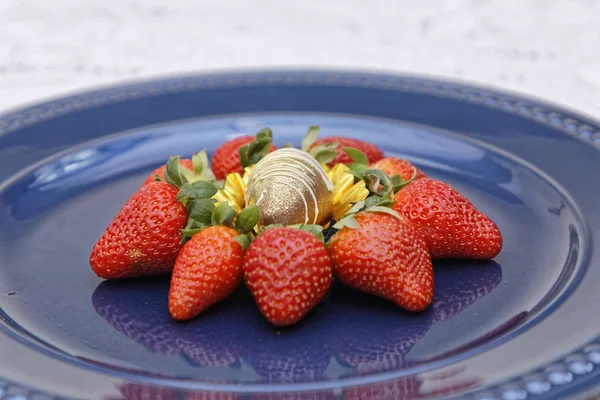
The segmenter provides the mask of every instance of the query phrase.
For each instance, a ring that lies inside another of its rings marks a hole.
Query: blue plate
[[[600,124],[568,111],[520,97],[457,84],[408,77],[312,71],[236,73],[175,78],[106,89],[43,104],[0,116],[0,374],[3,394],[68,398],[395,399],[455,397],[475,399],[561,399],[594,391],[600,384],[600,290],[600,184]],[[497,222],[506,240],[502,253],[492,262],[435,262],[435,300],[426,312],[412,315],[376,298],[362,295],[335,284],[324,302],[295,328],[276,330],[264,321],[244,286],[233,296],[187,324],[171,321],[167,308],[168,279],[106,282],[94,276],[87,263],[91,247],[123,203],[152,169],[164,162],[169,154],[189,155],[206,147],[211,153],[223,140],[271,126],[278,146],[290,141],[297,144],[310,124],[320,124],[323,135],[342,135],[370,140],[388,153],[413,161],[428,174],[454,185]]]

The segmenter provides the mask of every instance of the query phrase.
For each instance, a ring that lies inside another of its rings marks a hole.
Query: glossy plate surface
[[[539,102],[462,85],[412,78],[352,73],[292,71],[194,76],[118,87],[72,97],[0,116],[0,343],[1,393],[89,398],[214,398],[225,392],[233,398],[403,399],[452,397],[501,399],[562,398],[594,390],[600,383],[600,324],[598,320],[600,258],[597,249],[600,238],[600,184],[600,129],[595,122]],[[204,148],[212,153],[220,143],[239,134],[252,134],[266,126],[273,128],[276,144],[299,143],[308,125],[320,124],[322,135],[343,135],[370,140],[387,153],[411,160],[431,176],[451,183],[498,223],[506,241],[502,252],[493,262],[435,261],[435,295],[434,304],[424,313],[412,314],[334,284],[326,300],[295,328],[275,330],[264,321],[244,286],[236,294],[189,323],[174,323],[167,312],[168,278],[106,283],[92,273],[88,264],[89,250],[113,216],[150,171],[172,154],[189,155]],[[288,397],[290,392],[307,392],[301,397]]]

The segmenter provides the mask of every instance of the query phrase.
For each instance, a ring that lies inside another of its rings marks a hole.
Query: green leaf
[[[166,169],[164,173],[165,179],[167,182],[179,188],[186,182],[185,178],[181,175],[180,170],[180,156],[169,157],[169,160],[166,165]]]
[[[195,221],[200,224],[210,225],[213,212],[215,209],[213,202],[209,199],[203,198],[205,199],[189,200],[187,203],[188,214],[188,218]]]
[[[395,175],[391,177],[390,178],[391,182],[394,187],[399,186],[404,184],[404,182],[400,175]]]
[[[199,181],[191,184],[197,194],[198,198],[211,198],[217,193],[217,189],[213,183],[206,181]]]
[[[360,224],[358,222],[355,218],[353,214],[340,219],[333,227],[334,229],[338,229],[338,230],[343,228],[346,227],[353,229],[358,229],[360,228]]]
[[[416,167],[413,167],[413,173],[410,179],[405,181],[398,175],[394,175],[391,179],[394,188],[394,192],[397,192],[404,187],[413,182],[416,178],[418,173]]]
[[[388,207],[376,206],[365,210],[365,212],[382,213],[388,214],[395,217],[396,218],[402,220],[402,216],[394,210]]]
[[[239,243],[244,251],[248,248],[251,243],[251,240],[247,235],[243,234],[244,235],[237,236],[234,240]]]
[[[199,176],[202,175],[205,169],[208,164],[208,158],[204,149],[201,152],[193,155],[192,158],[193,170],[194,174]]]
[[[366,205],[367,201],[371,200],[368,197],[366,200],[362,200],[355,203],[354,204],[352,207],[346,214],[353,214],[358,212],[362,210]]]
[[[392,208],[396,202],[392,200],[386,199],[384,199],[378,203],[377,206],[383,207]]]
[[[188,222],[185,228],[181,230],[182,234],[182,239],[181,243],[184,244],[191,238],[196,234],[202,230],[210,226],[209,224],[203,224],[199,222],[192,219],[188,219]]]
[[[325,164],[332,162],[336,158],[337,154],[337,150],[338,144],[336,143],[323,143],[325,144],[320,144],[316,146],[310,150],[310,154],[318,161]]]
[[[256,134],[255,138],[252,142],[240,147],[239,153],[240,157],[240,162],[243,167],[247,167],[256,163],[266,155],[268,154],[272,141],[272,132],[270,128],[264,128]]]
[[[191,229],[202,228],[208,226],[207,224],[204,224],[200,222],[193,219],[189,218],[186,225],[185,229]]]
[[[346,173],[347,173],[354,176],[355,182],[362,180],[363,180],[364,176],[364,172],[355,171],[351,170],[347,170]]]
[[[369,161],[366,155],[359,150],[351,147],[343,147],[342,150],[357,164],[368,165]]]
[[[349,169],[349,173],[351,173],[356,176],[358,175],[360,180],[361,179],[362,179],[364,174],[368,169],[368,165],[364,164],[357,163],[354,163],[347,165]]]
[[[260,215],[259,209],[257,205],[253,205],[242,210],[238,216],[236,222],[236,227],[240,232],[245,233],[252,231],[259,221]]]
[[[316,125],[312,125],[314,126],[310,126],[302,141],[302,144],[301,149],[306,152],[309,152],[312,146],[318,138],[320,127]]]
[[[217,180],[213,182],[214,186],[218,189],[216,190],[222,190],[224,188],[225,180]]]
[[[390,199],[393,194],[394,189],[392,183],[390,179],[386,173],[379,169],[369,169],[365,172],[364,177],[365,182],[368,188],[371,192],[383,197]]]
[[[215,225],[233,226],[233,222],[235,218],[236,214],[234,209],[226,202],[222,202],[214,211],[211,218],[212,224]]]
[[[248,156],[249,144],[247,144],[240,147],[239,150],[240,163],[244,168],[250,166],[249,158]]]
[[[211,181],[215,181],[216,179],[213,172],[210,167],[210,164],[206,150],[203,150],[198,153],[192,156],[192,162],[194,169],[194,173],[198,178],[207,180]]]
[[[199,181],[191,184],[184,184],[179,192],[185,188],[188,194],[187,198],[195,199],[210,198],[214,196],[217,192],[217,188],[211,182],[205,181]]]
[[[160,182],[164,180],[157,174],[154,175],[154,180],[158,182]]]
[[[185,202],[191,199],[197,199],[210,198],[216,194],[217,190],[215,186],[211,183],[207,181],[199,181],[191,184],[189,183],[184,183],[177,194],[177,199],[180,201]]]
[[[181,202],[186,203],[188,199],[192,198],[196,198],[195,193],[194,187],[190,184],[186,183],[181,186],[176,196],[177,200]]]
[[[192,228],[182,229],[181,231],[183,235],[189,238],[193,237],[196,234],[206,228],[204,227],[200,228]]]

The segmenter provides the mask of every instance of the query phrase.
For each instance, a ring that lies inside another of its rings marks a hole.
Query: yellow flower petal
[[[238,173],[232,173],[227,175],[224,186],[224,188],[217,191],[217,193],[212,197],[217,200],[216,207],[222,202],[227,202],[235,210],[237,214],[244,208],[245,204],[244,198],[246,185],[242,176]]]
[[[345,164],[338,164],[327,172],[334,186],[332,199],[333,205],[333,211],[332,218],[337,221],[347,212],[351,209],[353,203],[363,200],[368,197],[369,192],[363,180],[354,183],[354,176],[348,173],[349,169]]]

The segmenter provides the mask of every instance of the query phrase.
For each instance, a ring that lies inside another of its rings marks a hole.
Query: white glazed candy
[[[247,206],[258,205],[260,212],[260,225],[281,224],[285,225],[302,224],[322,224],[330,217],[332,206],[332,200],[333,184],[321,166],[312,156],[305,152],[294,148],[282,148],[269,154],[257,163],[250,174],[245,199]]]

